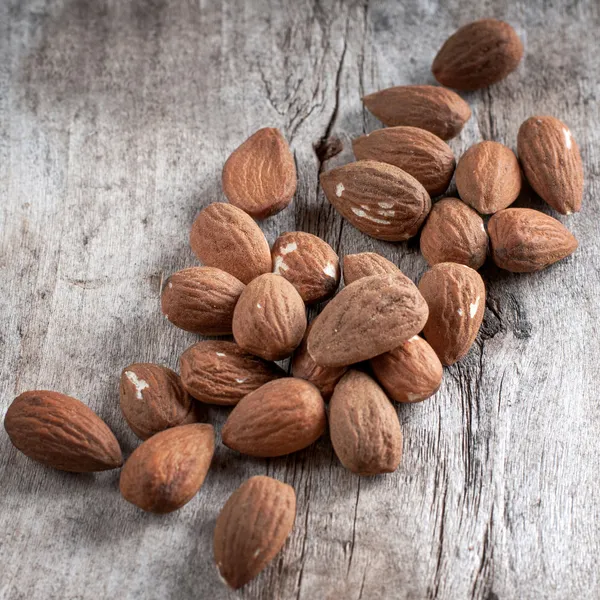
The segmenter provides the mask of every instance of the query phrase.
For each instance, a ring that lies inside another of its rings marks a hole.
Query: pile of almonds
[[[233,341],[199,341],[180,356],[180,375],[161,365],[137,363],[123,369],[120,385],[121,408],[128,425],[143,442],[124,463],[119,486],[125,499],[146,511],[169,513],[189,502],[201,488],[216,446],[214,428],[201,422],[201,403],[233,407],[221,432],[222,443],[237,452],[256,457],[276,457],[304,449],[329,430],[333,448],[343,466],[361,476],[393,472],[401,461],[402,435],[397,413],[390,401],[409,403],[424,401],[440,388],[444,365],[451,365],[467,354],[477,336],[485,312],[485,284],[477,271],[488,257],[488,237],[496,266],[514,272],[538,271],[574,252],[578,242],[559,221],[536,210],[509,207],[521,193],[522,172],[533,189],[555,210],[566,215],[581,209],[584,176],[578,148],[567,126],[552,116],[533,116],[522,124],[517,139],[518,156],[497,141],[483,141],[470,148],[457,162],[446,141],[458,135],[472,113],[463,98],[443,87],[419,85],[389,88],[364,97],[365,106],[388,127],[363,136],[352,142],[357,161],[321,174],[321,184],[328,201],[358,230],[380,240],[402,241],[421,233],[420,248],[430,267],[417,286],[386,258],[368,251],[343,257],[344,288],[336,294],[341,276],[339,256],[323,239],[301,231],[282,233],[271,249],[257,222],[288,207],[296,191],[296,168],[288,143],[277,129],[260,129],[231,154],[223,169],[223,190],[230,203],[213,203],[202,210],[192,226],[189,244],[203,265],[176,272],[165,283],[161,300],[163,313],[176,327],[205,336],[233,336]],[[123,464],[119,443],[103,421],[79,400],[51,391],[30,391],[16,398],[6,414],[5,427],[14,445],[32,459],[60,470],[86,472],[117,468]],[[281,549],[294,524],[296,497],[291,486],[262,475],[247,480],[225,503],[214,527],[214,556],[221,575],[235,589],[253,579]],[[502,80],[518,66],[524,48],[512,27],[498,20],[481,20],[461,28],[445,42],[434,61],[432,71],[441,84],[461,90],[475,90]],[[307,323],[306,306],[329,301],[311,324]],[[454,175],[459,198],[430,199],[444,195]],[[275,362],[291,357],[291,377]]]

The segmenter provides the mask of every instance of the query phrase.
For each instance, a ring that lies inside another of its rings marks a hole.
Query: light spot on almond
[[[216,352],[216,355],[219,357],[224,357],[227,355],[224,353],[220,352]]]
[[[257,308],[262,309],[262,305],[259,303],[256,304]]]
[[[280,252],[281,255],[286,255],[296,250],[297,250],[297,244],[294,242],[290,242],[285,246],[281,247]]]
[[[341,182],[337,184],[335,193],[337,197],[341,197],[343,192],[345,189],[344,185]]]
[[[168,285],[168,286],[170,290],[173,286],[172,282],[169,282]]]
[[[281,274],[282,269],[286,271],[289,270],[289,266],[285,263],[283,257],[281,256],[276,256],[275,259],[274,264],[274,268],[273,270],[274,274]]]
[[[412,402],[417,401],[422,399],[422,395],[421,394],[413,393],[409,393],[411,392],[407,393],[407,398],[408,402]]]
[[[235,380],[236,382],[242,384],[240,383],[244,383],[247,379],[248,378],[236,378]]]
[[[463,316],[463,311],[460,307],[457,311],[457,312],[459,316]]]
[[[470,304],[470,318],[473,318],[476,314],[479,306],[480,298],[481,297],[477,297],[475,301],[475,302]]]
[[[380,208],[385,209],[390,209],[394,207],[394,203],[392,202],[379,202],[378,205]]]
[[[417,335],[415,335],[409,339],[408,342],[408,343],[412,343],[418,340],[419,338],[419,336]]]
[[[352,211],[355,215],[359,217],[364,218],[375,223],[387,225],[389,224],[389,221],[383,219],[379,219],[368,214],[363,210],[352,207]]]
[[[144,389],[148,389],[150,387],[148,383],[143,379],[139,379],[136,373],[132,371],[126,371],[125,374],[126,376],[131,382],[134,386],[136,390],[136,398],[142,401],[143,397],[142,393]]]
[[[334,264],[333,263],[329,263],[324,267],[323,271],[326,275],[332,278],[336,278],[337,274],[336,268]]]
[[[572,135],[569,129],[565,128],[563,128],[563,132],[565,139],[566,148],[571,150],[572,146]]]

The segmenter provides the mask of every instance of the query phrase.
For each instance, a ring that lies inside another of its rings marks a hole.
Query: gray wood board
[[[222,198],[219,173],[229,153],[260,126],[279,126],[290,140],[298,166],[299,188],[292,206],[261,224],[270,242],[282,231],[300,229],[323,236],[341,254],[369,250],[380,251],[416,281],[427,268],[415,242],[392,245],[369,239],[341,221],[318,190],[318,170],[351,160],[350,139],[379,125],[361,106],[361,95],[392,84],[431,83],[430,65],[437,48],[457,26],[486,15],[507,19],[524,39],[527,56],[515,74],[493,88],[466,95],[474,113],[461,136],[451,144],[458,157],[473,142],[492,138],[515,148],[518,125],[531,114],[554,114],[572,126],[586,164],[586,190],[583,213],[563,220],[581,242],[576,255],[537,275],[510,275],[487,265],[483,270],[489,293],[484,325],[474,348],[463,362],[447,370],[440,393],[420,405],[397,407],[405,435],[403,465],[392,475],[362,480],[341,468],[326,437],[305,451],[277,460],[246,459],[219,445],[203,490],[185,508],[167,517],[144,514],[119,497],[117,471],[91,476],[57,473],[28,461],[0,432],[0,597],[11,599],[173,598],[322,599],[578,599],[600,597],[597,557],[600,552],[598,353],[599,229],[597,216],[600,65],[598,54],[599,4],[593,0],[527,2],[450,0],[370,1],[232,1],[168,2],[164,0],[4,0],[0,2],[0,340],[0,417],[17,394],[28,389],[52,388],[84,400],[107,421],[128,455],[138,443],[117,407],[120,369],[133,361],[154,361],[177,368],[179,355],[198,338],[172,327],[159,313],[160,282],[174,270],[197,264],[188,246],[188,229],[200,208]],[[298,498],[297,523],[284,551],[255,581],[235,595],[220,583],[212,558],[212,532],[219,509],[235,487],[254,474],[268,474],[294,485]],[[345,151],[324,165],[314,150],[321,140],[336,136],[344,142]],[[211,408],[207,417],[220,429],[228,411]],[[550,212],[526,191],[517,203]]]

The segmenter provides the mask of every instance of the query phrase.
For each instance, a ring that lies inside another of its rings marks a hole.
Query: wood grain
[[[260,126],[280,127],[291,143],[298,170],[298,191],[291,207],[261,224],[271,244],[282,231],[301,229],[321,236],[341,254],[380,251],[415,281],[427,268],[416,243],[390,244],[369,239],[342,222],[318,189],[318,171],[351,160],[351,138],[380,126],[361,106],[360,96],[390,85],[433,82],[429,66],[439,46],[459,25],[486,15],[509,20],[524,41],[526,55],[517,72],[493,88],[465,95],[474,112],[460,137],[450,143],[458,156],[475,141],[492,138],[514,149],[519,123],[533,114],[553,114],[571,126],[585,160],[586,186],[582,213],[562,220],[581,244],[574,256],[532,277],[504,273],[488,265],[481,271],[489,290],[484,326],[468,358],[447,370],[439,394],[420,405],[398,407],[405,437],[403,463],[396,474],[363,480],[341,468],[326,438],[297,455],[267,461],[242,458],[218,443],[213,465],[197,498],[169,517],[143,514],[118,496],[118,471],[86,477],[54,472],[28,461],[0,434],[0,598],[17,599],[168,598],[325,599],[598,599],[600,587],[596,558],[600,552],[598,428],[600,244],[598,232],[600,63],[597,56],[600,7],[594,0],[516,3],[505,0],[393,1],[280,0],[172,2],[164,0],[6,0],[0,3],[0,399],[3,416],[12,398],[26,389],[49,388],[80,398],[107,420],[128,455],[138,443],[118,411],[119,374],[124,365],[152,360],[177,369],[179,355],[198,338],[165,322],[158,305],[161,281],[175,270],[196,264],[188,244],[189,227],[201,207],[221,199],[220,170],[229,153]],[[230,493],[249,476],[266,473],[294,486],[299,500],[294,533],[273,565],[237,595],[222,586],[212,562],[212,535],[216,515]],[[528,189],[516,203],[550,212]],[[210,407],[207,418],[220,430],[228,410]],[[333,138],[343,142],[343,152],[327,160]]]

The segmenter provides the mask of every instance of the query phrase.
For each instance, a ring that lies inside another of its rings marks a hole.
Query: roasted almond
[[[176,272],[168,278],[163,289],[161,299],[162,311],[170,322],[184,330],[208,336],[221,335],[227,335],[232,333],[232,323],[235,306],[245,286],[238,279],[226,272],[212,267],[192,267]]]
[[[282,548],[294,525],[296,509],[296,495],[291,486],[266,476],[255,476],[246,481],[230,497],[222,509],[216,521],[214,536],[214,555],[217,567],[221,576],[230,587],[238,589],[257,576],[268,564]]]
[[[92,472],[118,468],[122,463],[122,454],[117,440],[106,424],[88,407],[77,399],[57,392],[42,390],[24,392],[16,398],[8,408],[4,421],[4,426],[13,445],[30,458],[44,465],[65,471],[76,472]]]
[[[198,421],[198,416],[193,401],[183,387],[179,376],[169,368],[160,365],[147,363],[134,363],[125,368],[122,372],[120,382],[120,406],[126,421],[134,432],[140,439],[144,440],[161,431],[175,426]]]
[[[285,372],[274,363],[266,361],[243,350],[236,344],[228,341],[202,341],[188,348],[180,358],[182,384],[189,394],[203,403],[223,405],[235,405],[245,396],[270,381],[285,376]]]
[[[498,266],[511,272],[533,272],[543,269],[573,253],[578,248],[578,243],[575,237],[557,220],[536,210],[511,208],[498,212],[490,220],[488,224],[493,259]]]
[[[317,388],[306,380],[295,378],[282,378],[270,382],[246,396],[238,403],[230,414],[221,432],[223,443],[230,448],[244,454],[260,457],[275,457],[298,451],[312,444],[322,435],[326,427],[326,416],[324,402]]]
[[[521,173],[517,157],[509,148],[497,142],[491,141],[484,141],[470,147],[460,159],[456,171],[456,184],[461,200],[483,214],[491,214],[507,207],[517,199],[521,189]]]
[[[171,512],[180,508],[192,499],[202,486],[210,465],[214,451],[214,428],[207,424],[188,424],[162,431],[143,443],[134,451],[126,462],[121,472],[120,489],[122,496],[129,502],[146,511],[162,514]]]
[[[305,306],[300,295],[291,283],[279,275],[268,273],[260,276],[247,285],[235,308],[233,319],[233,334],[236,342],[244,350],[267,360],[280,360],[289,356],[301,342],[307,326]]]
[[[419,284],[419,288],[429,307],[429,317],[424,328],[425,337],[444,365],[451,365],[466,355],[474,342],[482,323],[485,307],[485,286],[478,272],[466,266],[453,263],[441,263],[435,265],[423,275]]]
[[[397,274],[401,273],[400,269],[390,261],[377,253],[368,252],[346,255],[343,260],[343,264],[344,284],[348,285],[353,282],[362,277],[376,275]]]
[[[369,111],[387,126],[409,126],[416,127],[429,131],[443,140],[447,140],[456,137],[461,131],[471,115],[470,107],[459,95],[452,91],[442,87],[426,85],[410,85],[393,87],[381,90],[364,97],[363,102]]]
[[[307,340],[307,350],[317,365],[325,367],[340,367],[366,360],[390,350],[419,333],[427,320],[428,312],[427,305],[416,286],[402,274],[364,277],[347,286],[333,298],[316,319]]]
[[[295,194],[297,182],[295,162],[287,142],[279,130],[274,128],[264,128],[257,131],[233,152],[224,165],[222,177],[223,190],[230,203],[236,206],[257,219],[263,219],[279,212],[288,206]]]
[[[273,272],[283,277],[293,285],[306,304],[321,302],[334,295],[338,287],[340,279],[340,273],[339,258],[331,246],[315,235],[299,231],[285,233],[278,237],[271,250],[273,265]]]
[[[373,160],[393,165],[402,169],[419,181],[431,196],[437,196],[445,192],[449,185],[455,169],[455,159],[451,148],[437,136],[423,129],[406,126],[399,126],[374,131],[353,140],[353,148],[356,158],[360,160]]]
[[[397,402],[410,403],[422,401],[433,395],[440,387],[443,374],[443,367],[436,353],[424,339],[419,336],[415,336],[391,351],[371,359],[371,366],[376,378],[391,399]]]
[[[521,125],[518,135],[518,154],[527,180],[540,197],[561,214],[570,214],[581,210],[584,177],[583,166],[578,146],[568,127],[558,119],[550,116],[535,116],[528,119]]]
[[[493,19],[482,19],[463,26],[447,39],[434,59],[432,70],[434,77],[443,85],[465,91],[478,89],[489,86],[504,79],[516,69],[523,56],[523,46],[515,30],[507,23]]]
[[[480,268],[484,263],[486,258],[488,245],[488,238],[482,218],[471,208],[456,198],[445,198],[434,204],[421,233],[420,242],[420,248],[424,257],[430,265],[445,262],[452,262],[466,265],[474,269]]]
[[[263,233],[254,220],[242,210],[230,204],[222,203],[212,203],[201,211],[193,224],[190,237],[191,248],[196,255],[205,265],[218,268],[232,275],[244,283],[248,283],[257,276],[271,271],[271,258],[269,245]]]
[[[307,380],[318,388],[323,398],[327,401],[331,396],[336,384],[346,371],[348,367],[321,367],[316,364],[308,352],[306,341],[314,322],[307,327],[305,335],[301,344],[294,353],[292,364],[292,373],[294,377]]]
[[[327,198],[340,214],[359,230],[372,237],[383,240],[392,241],[405,240],[416,235],[431,207],[430,196],[421,184],[413,177],[398,167],[371,160],[366,160],[348,164],[321,174],[320,181]]]
[[[402,435],[400,425],[396,411],[383,391],[373,379],[361,371],[349,370],[336,386],[331,400],[329,413],[331,441],[336,454],[345,468],[360,475],[376,475],[395,471],[400,463],[402,452]]]

